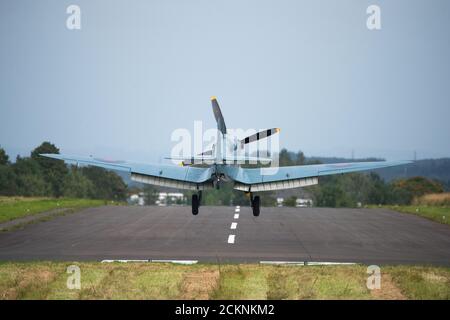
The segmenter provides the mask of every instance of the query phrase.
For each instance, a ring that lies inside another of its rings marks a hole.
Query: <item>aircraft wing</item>
[[[117,171],[130,172],[132,180],[143,183],[184,189],[197,190],[201,190],[212,187],[211,176],[213,173],[211,168],[185,167],[180,167],[171,165],[157,164],[146,164],[89,157],[85,157],[55,154],[41,154],[41,156],[62,160],[68,163],[85,166],[94,166]]]
[[[226,167],[225,170],[227,175],[235,181],[235,189],[254,192],[287,189],[307,186],[317,184],[319,176],[348,173],[353,172],[370,170],[393,166],[409,164],[413,161],[380,161],[378,162],[362,162],[342,163],[311,165],[261,168],[249,169],[238,167]]]

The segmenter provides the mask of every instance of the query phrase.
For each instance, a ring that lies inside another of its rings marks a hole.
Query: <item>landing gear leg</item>
[[[199,198],[197,194],[193,194],[192,197],[192,213],[193,215],[197,215],[198,214],[199,204]]]
[[[200,194],[193,194],[192,197],[192,213],[193,215],[197,215],[199,211],[199,209],[201,198],[201,192],[198,193]]]
[[[253,197],[251,193],[250,195],[251,205],[253,211],[253,215],[256,217],[259,216],[260,212],[260,197],[258,196]]]

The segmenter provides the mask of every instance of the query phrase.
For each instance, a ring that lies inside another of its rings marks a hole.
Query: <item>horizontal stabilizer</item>
[[[269,163],[273,160],[270,158],[261,157],[243,156],[238,155],[232,156],[226,156],[221,159],[217,159],[211,156],[204,156],[196,155],[198,156],[184,157],[180,156],[180,157],[176,156],[164,158],[166,159],[178,161],[182,161],[183,165],[198,164],[247,164]]]

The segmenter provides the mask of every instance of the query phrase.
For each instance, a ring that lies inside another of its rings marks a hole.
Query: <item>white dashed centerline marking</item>
[[[235,242],[235,235],[231,234],[228,237],[228,244],[234,244]],[[239,218],[240,206],[236,206],[235,209],[234,219],[238,219]],[[231,230],[235,230],[237,227],[237,222],[232,222],[230,228]]]

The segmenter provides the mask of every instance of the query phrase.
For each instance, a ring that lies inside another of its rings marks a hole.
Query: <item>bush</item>
[[[450,193],[438,193],[436,194],[430,194],[424,195],[420,197],[416,197],[413,201],[414,205],[419,205],[440,206],[450,206]]]
[[[296,202],[297,198],[298,197],[292,196],[288,198],[283,202],[284,207],[285,206],[290,207],[294,207],[296,206]]]
[[[440,182],[423,177],[413,177],[406,179],[401,179],[393,181],[391,185],[391,196],[392,194],[391,202],[395,204],[411,204],[414,198],[418,198],[424,195],[428,194],[437,193],[441,193],[444,191],[444,187]]]

